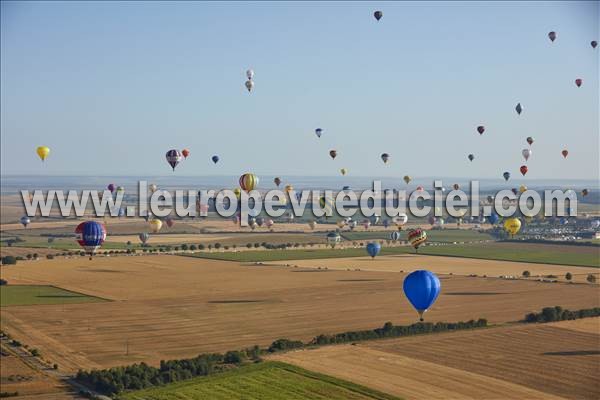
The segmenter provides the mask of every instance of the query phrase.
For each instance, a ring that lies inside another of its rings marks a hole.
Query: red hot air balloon
[[[485,131],[485,127],[483,126],[478,126],[477,129],[478,132],[481,136]]]
[[[596,48],[598,44],[597,41],[594,40],[590,42],[590,43],[592,47],[593,48],[595,49]]]
[[[556,37],[557,37],[556,32],[552,31],[548,33],[548,38],[553,42],[555,41]]]
[[[190,154],[190,151],[187,149],[183,149],[181,152],[182,156],[187,159],[187,158]]]
[[[520,167],[520,171],[524,177],[526,175],[528,171],[528,167],[524,165],[523,165]]]
[[[564,149],[561,153],[565,159],[567,157],[569,153],[568,150]]]
[[[583,82],[581,78],[577,78],[575,81],[575,83],[577,87],[581,87],[582,83]]]

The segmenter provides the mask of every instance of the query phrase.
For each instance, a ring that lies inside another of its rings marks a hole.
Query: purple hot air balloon
[[[166,153],[166,159],[167,161],[174,171],[176,166],[182,161],[183,157],[181,153],[177,150],[174,149],[170,150]]]
[[[110,183],[112,184],[110,184],[107,186],[108,190],[112,193],[114,192],[116,188],[114,184]]]

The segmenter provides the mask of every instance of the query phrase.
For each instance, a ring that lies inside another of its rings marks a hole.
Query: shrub
[[[16,265],[17,263],[17,261],[16,257],[12,256],[5,256],[1,258],[3,266],[4,265]]]
[[[205,245],[203,244],[199,244],[198,247],[199,250],[203,250],[205,249]]]
[[[586,279],[589,283],[595,283],[596,281],[596,276],[593,274],[589,274]]]
[[[189,248],[190,247],[186,244],[182,244],[181,247],[182,250],[187,251]]]
[[[252,244],[251,243],[247,243],[246,246],[248,249],[252,248]]]
[[[197,246],[195,244],[191,244],[190,246],[190,250],[194,251],[197,250]]]
[[[238,351],[228,351],[224,356],[223,362],[230,364],[238,364],[242,362],[243,358],[242,353]]]
[[[221,248],[222,247],[221,243],[218,243],[218,242],[214,244],[215,249],[217,249],[217,250]]]
[[[0,279],[0,286],[7,285],[8,283],[8,281],[4,279]]]
[[[47,253],[46,258],[50,260],[54,259],[54,255],[50,254],[48,254]]]
[[[31,255],[30,253],[26,255],[26,257],[29,261],[32,257],[32,253]]]
[[[31,355],[35,357],[39,357],[40,355],[40,353],[38,349],[35,348],[30,350]]]
[[[568,281],[571,281],[572,279],[572,274],[569,272],[568,271],[565,275],[565,279]]]
[[[522,276],[527,278],[530,277],[531,273],[530,275],[530,271],[526,270],[524,272],[523,270]]]

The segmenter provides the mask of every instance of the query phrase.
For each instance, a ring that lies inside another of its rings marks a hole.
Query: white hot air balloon
[[[246,72],[246,77],[247,75],[248,80],[252,80],[254,76],[254,71],[252,69],[248,69]]]
[[[522,154],[526,161],[527,161],[532,154],[532,150],[530,149],[523,149],[522,152]]]

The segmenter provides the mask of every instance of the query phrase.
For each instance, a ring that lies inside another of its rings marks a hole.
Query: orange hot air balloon
[[[520,167],[520,171],[524,177],[526,175],[528,171],[528,167],[524,165],[523,165]]]
[[[565,159],[567,157],[569,153],[568,150],[564,149],[561,153]]]
[[[190,154],[190,151],[187,149],[183,149],[181,152],[181,154],[185,157],[183,158],[187,158]]]
[[[575,81],[575,83],[577,87],[581,87],[583,80],[581,78],[577,78]]]

